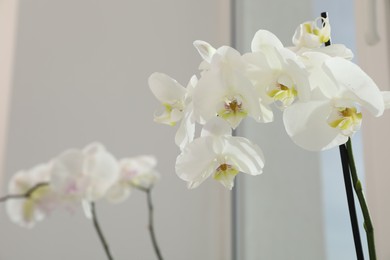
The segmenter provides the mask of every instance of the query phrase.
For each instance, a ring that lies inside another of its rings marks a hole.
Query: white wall
[[[12,72],[13,66],[14,50],[16,27],[17,18],[16,18],[18,6],[18,1],[14,0],[15,1],[0,1],[0,72],[0,145],[0,186],[2,182],[4,163],[3,157],[4,159],[5,142],[7,129],[8,115],[10,91],[12,82]]]
[[[19,8],[17,37],[5,162],[5,181],[19,169],[28,169],[37,163],[45,161],[69,147],[82,147],[91,141],[100,140],[118,157],[131,156],[142,154],[154,154],[158,157],[162,180],[154,190],[157,236],[166,259],[230,259],[230,192],[222,188],[220,184],[211,181],[192,191],[188,191],[184,182],[177,178],[174,171],[174,164],[178,151],[173,140],[175,129],[155,124],[151,118],[159,105],[150,92],[147,83],[148,76],[155,71],[165,72],[185,85],[201,60],[191,43],[197,39],[206,40],[216,46],[229,43],[229,1],[153,0],[136,1],[78,0],[57,1],[47,0],[21,1]],[[30,231],[9,223],[4,206],[0,204],[0,260],[45,259],[106,259],[91,223],[78,211],[71,215],[64,212],[57,212]],[[128,202],[114,206],[102,202],[97,205],[100,221],[116,259],[155,259],[147,231],[146,197],[141,192],[135,192]],[[0,193],[4,195],[6,186],[3,182]]]
[[[390,237],[390,191],[388,187],[390,180],[390,171],[388,166],[390,141],[389,135],[390,129],[390,111],[386,110],[383,116],[379,118],[374,118],[367,113],[363,127],[363,136],[364,154],[366,177],[366,191],[368,203],[374,227],[376,243],[377,255],[378,259],[390,259],[390,249],[389,245]],[[390,79],[389,75],[390,67],[390,54],[389,50],[390,42],[390,21],[389,14],[390,6],[389,1],[376,1],[354,1],[356,5],[355,11],[357,27],[357,39],[358,60],[359,64],[374,80],[382,90],[390,91]],[[367,35],[374,32],[378,32],[379,41],[374,44],[370,44],[367,40]],[[369,5],[373,5],[374,15],[374,27],[370,25],[369,12],[370,8]]]

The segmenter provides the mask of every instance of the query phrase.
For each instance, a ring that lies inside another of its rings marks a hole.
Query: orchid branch
[[[356,195],[357,195],[362,212],[364,220],[364,226],[366,233],[369,254],[370,260],[376,260],[376,255],[374,237],[374,230],[370,216],[368,207],[365,198],[363,191],[362,185],[358,177],[354,160],[352,145],[351,139],[349,137],[347,144],[346,143],[348,153],[350,168],[353,185]]]
[[[97,217],[95,206],[95,202],[91,202],[91,210],[92,218],[95,229],[98,234],[100,240],[102,244],[108,259],[111,260],[115,259],[113,258],[111,253],[107,242],[100,227]]]
[[[346,192],[347,199],[350,218],[355,247],[356,255],[358,260],[363,260],[364,258],[358,222],[355,204],[351,178],[350,169],[350,162],[348,154],[346,144],[339,145],[340,156],[342,164],[344,181]]]
[[[47,186],[50,184],[46,182],[41,182],[43,183],[39,183],[32,187],[23,194],[13,194],[7,195],[3,197],[0,197],[0,203],[3,202],[4,202],[10,199],[18,199],[29,198],[33,193],[33,192],[42,187]]]
[[[155,252],[157,257],[159,260],[163,260],[163,258],[160,250],[158,244],[157,239],[155,234],[154,225],[154,210],[151,193],[151,188],[147,188],[137,187],[137,188],[146,193],[147,197],[148,208],[149,216],[149,222],[148,227],[153,246]]]
[[[353,192],[352,189],[350,169],[350,159],[348,155],[347,148],[345,144],[341,144],[339,147],[340,157],[342,165],[344,181],[345,188],[348,205],[350,219],[353,236],[356,255],[358,260],[363,260],[364,258],[363,250],[361,241],[359,228],[356,210]],[[322,12],[320,16],[324,19],[323,22],[323,27],[327,26],[325,21],[328,17],[328,12]],[[332,44],[330,39],[324,43],[325,46],[329,46]]]

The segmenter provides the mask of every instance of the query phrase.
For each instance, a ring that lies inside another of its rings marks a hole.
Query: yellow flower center
[[[36,189],[31,193],[29,198],[26,198],[26,199],[23,205],[23,216],[24,220],[29,221],[33,218],[35,207],[39,200],[47,194],[50,190],[49,186],[47,185],[42,185]]]
[[[218,111],[218,116],[229,122],[232,126],[234,128],[238,125],[240,121],[248,115],[247,111],[244,107],[240,97],[226,97],[221,107],[223,108]]]
[[[317,23],[322,23],[324,22],[323,18],[320,17],[317,19],[312,23],[309,22],[304,24],[304,29],[306,32],[306,33],[314,35],[318,37],[320,43],[324,43],[329,41],[330,37],[330,35],[328,31],[325,27],[321,28],[318,27]],[[325,25],[328,26],[330,25]]]
[[[214,176],[213,176],[215,180],[220,181],[222,181],[226,179],[230,179],[235,177],[239,172],[236,168],[231,165],[224,163],[223,162],[216,170]]]
[[[232,99],[226,99],[224,105],[224,109],[219,112],[218,115],[225,119],[236,115],[246,116],[247,114],[247,113],[243,108],[242,102],[237,99],[238,98],[234,98]]]
[[[284,108],[292,104],[297,96],[297,91],[294,86],[290,87],[288,87],[282,84],[278,83],[276,87],[267,92],[268,96],[269,96],[274,99],[275,102],[277,102],[281,103],[283,108]]]
[[[182,101],[175,101],[171,103],[164,103],[162,104],[164,107],[165,108],[163,113],[161,115],[157,116],[155,116],[155,121],[161,123],[167,124],[171,126],[175,126],[177,122],[178,119],[176,118],[178,112],[183,112],[184,108],[184,105]],[[174,118],[172,118],[173,113],[176,117]]]
[[[358,112],[356,108],[354,107],[339,107],[334,110],[330,116],[328,120],[328,123],[331,127],[340,129],[344,135],[350,136],[353,132],[357,131],[360,127],[362,119],[362,113]]]

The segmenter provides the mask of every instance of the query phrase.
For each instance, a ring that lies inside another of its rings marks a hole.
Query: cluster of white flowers
[[[101,143],[92,143],[81,150],[77,149],[69,149],[47,163],[36,166],[29,170],[16,173],[9,182],[9,194],[18,196],[25,194],[25,197],[21,196],[6,201],[6,210],[11,220],[17,224],[26,227],[32,227],[36,222],[41,220],[55,209],[60,207],[72,210],[77,206],[83,205],[87,217],[91,216],[90,203],[105,199],[110,202],[117,203],[124,201],[129,195],[133,188],[144,190],[150,190],[159,178],[159,174],[155,169],[157,161],[154,156],[148,155],[122,159],[118,161],[113,155],[108,152]]]
[[[265,30],[259,30],[252,40],[250,53],[242,54],[227,45],[217,49],[203,41],[195,41],[194,45],[203,59],[199,67],[201,77],[193,76],[186,88],[165,74],[155,73],[150,76],[149,83],[152,92],[165,108],[164,113],[155,116],[155,121],[171,125],[181,122],[174,140],[181,150],[176,162],[176,171],[179,177],[187,182],[190,189],[196,187],[211,175],[228,188],[232,188],[235,175],[239,172],[255,175],[260,174],[264,166],[264,157],[259,147],[243,137],[232,136],[231,132],[248,116],[259,122],[266,123],[273,121],[272,106],[282,110],[286,132],[296,144],[308,150],[317,151],[328,149],[344,143],[361,127],[362,111],[366,110],[375,116],[380,116],[389,105],[389,92],[381,92],[371,78],[355,64],[350,61],[353,55],[351,51],[342,44],[324,45],[330,38],[330,26],[327,19],[319,18],[299,25],[293,37],[293,47],[285,47],[275,35]],[[200,137],[195,138],[195,124],[203,125]]]

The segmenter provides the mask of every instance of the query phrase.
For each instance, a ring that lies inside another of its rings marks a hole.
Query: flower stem
[[[376,255],[374,237],[374,229],[371,220],[368,207],[364,195],[362,185],[358,177],[354,160],[352,145],[350,137],[347,143],[347,148],[350,166],[352,180],[354,189],[359,201],[363,216],[364,220],[364,226],[366,233],[369,254],[370,260],[376,260]]]
[[[345,143],[339,146],[340,155],[342,164],[344,181],[349,212],[351,224],[352,231],[353,235],[356,254],[358,260],[363,260],[364,256],[362,246],[356,210],[352,185],[351,180],[351,176],[350,171],[348,154],[347,149]]]
[[[9,199],[18,199],[29,198],[33,192],[41,187],[49,185],[49,183],[45,182],[41,182],[43,183],[39,183],[29,189],[26,193],[22,194],[13,194],[7,195],[3,197],[0,197],[0,203],[3,202],[7,201]]]
[[[108,259],[111,260],[113,260],[108,244],[103,234],[99,224],[98,221],[96,212],[95,207],[95,203],[93,202],[91,202],[91,208],[92,218],[95,229],[97,232],[104,249]]]
[[[346,192],[347,199],[350,218],[353,236],[356,254],[358,260],[363,260],[364,256],[361,241],[360,234],[355,205],[354,198],[351,181],[350,168],[350,162],[346,146],[347,145],[343,144],[339,146],[340,155],[342,164],[344,181]],[[322,12],[321,15],[322,18],[327,19],[329,14],[326,12]],[[330,39],[324,43],[325,46],[329,46],[332,44]],[[325,26],[325,19],[323,22],[323,26]]]
[[[369,218],[368,209],[366,204],[364,198],[361,187],[361,184],[357,177],[355,164],[352,152],[351,139],[349,138],[346,146],[345,144],[339,146],[340,153],[343,169],[344,177],[350,216],[351,224],[354,238],[356,254],[358,259],[364,259],[360,237],[355,205],[351,187],[351,176],[352,178],[352,183],[359,200],[360,205],[363,212],[362,199],[366,208],[366,212]],[[375,260],[375,248],[373,244],[373,256],[371,253],[370,244],[369,246],[370,256],[370,260]],[[322,18],[327,19],[329,14],[326,12],[322,12],[321,15]],[[332,44],[330,39],[324,43],[325,46],[329,46]],[[365,221],[365,227],[368,239],[368,234],[366,224],[366,217],[364,217]],[[360,196],[357,191],[357,186],[360,186]],[[323,26],[325,26],[325,21],[323,21]],[[371,221],[369,220],[369,225],[370,223],[372,229]],[[372,235],[372,244],[373,242],[373,233]]]
[[[150,234],[154,250],[158,259],[161,260],[163,260],[163,258],[160,250],[158,245],[154,229],[154,214],[152,199],[151,194],[151,190],[150,188],[148,189],[141,189],[146,192],[147,196],[148,207],[149,215],[149,223],[148,227]]]

